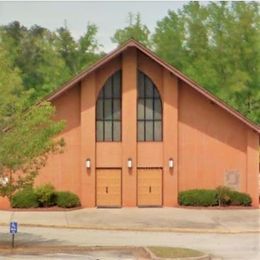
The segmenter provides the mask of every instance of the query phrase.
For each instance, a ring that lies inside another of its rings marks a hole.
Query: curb
[[[226,234],[234,234],[253,233],[260,234],[260,230],[237,230],[217,229],[204,229],[182,228],[144,228],[134,227],[130,228],[126,227],[112,227],[92,226],[88,226],[66,225],[62,225],[56,226],[58,225],[32,224],[26,224],[22,223],[18,226],[29,227],[51,228],[77,229],[93,230],[116,231],[120,231],[151,232],[166,232],[187,233],[205,233]],[[9,226],[9,223],[1,223],[0,221],[0,226]]]
[[[208,254],[204,254],[200,256],[194,257],[190,257],[174,258],[165,258],[157,257],[149,248],[145,247],[144,248],[149,255],[151,259],[156,260],[210,260],[210,256]]]

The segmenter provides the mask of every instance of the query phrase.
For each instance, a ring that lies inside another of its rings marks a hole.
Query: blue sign
[[[10,222],[10,233],[13,234],[17,233],[18,229],[18,225],[17,222]]]

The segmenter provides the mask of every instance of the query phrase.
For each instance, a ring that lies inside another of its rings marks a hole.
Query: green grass
[[[153,246],[155,247],[148,247],[148,248],[156,257],[167,258],[179,258],[192,257],[196,257],[204,255],[205,254],[201,252],[196,250],[186,248],[182,248],[162,247],[157,247]]]

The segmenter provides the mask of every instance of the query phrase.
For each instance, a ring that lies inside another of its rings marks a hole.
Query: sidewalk
[[[98,209],[92,208],[90,209],[83,209],[68,211],[0,211],[0,225],[9,225],[9,221],[17,221],[19,225],[31,226],[50,227],[75,228],[108,230],[125,230],[148,231],[161,231],[184,232],[223,233],[260,233],[260,209],[197,209],[175,208],[133,208],[111,209]]]

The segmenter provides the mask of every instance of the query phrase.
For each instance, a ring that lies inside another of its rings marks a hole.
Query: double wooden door
[[[96,203],[97,207],[122,207],[122,178],[120,169],[97,169],[96,174]],[[162,206],[162,169],[156,168],[146,168],[142,169],[138,169],[137,174],[137,205],[141,207]]]

